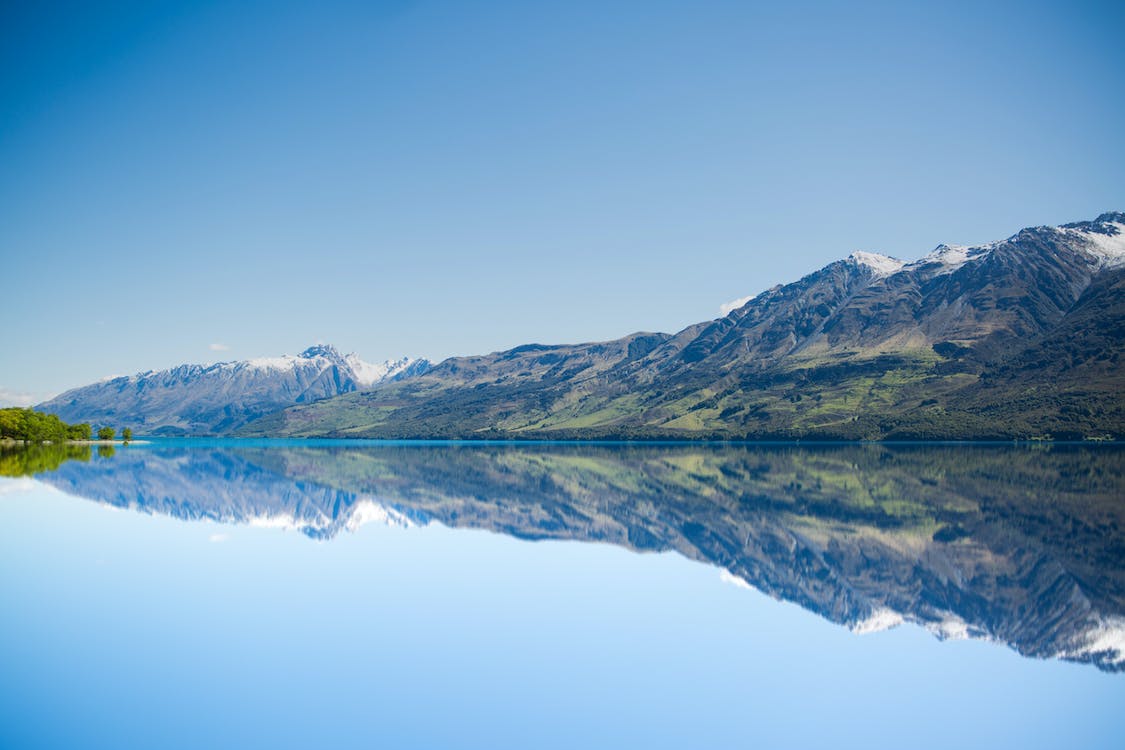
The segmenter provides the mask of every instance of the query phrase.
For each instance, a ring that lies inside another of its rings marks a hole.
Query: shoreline
[[[126,441],[118,439],[112,440],[84,440],[46,441],[34,442],[5,438],[0,441],[0,446],[7,447],[23,446],[60,445],[78,445],[111,446],[123,447],[129,445],[148,444],[149,441],[143,440],[132,440]]]

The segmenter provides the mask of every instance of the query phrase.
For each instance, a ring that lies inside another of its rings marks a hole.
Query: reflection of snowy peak
[[[313,539],[331,539],[343,530],[354,531],[370,523],[407,527],[426,523],[424,516],[400,510],[372,495],[297,481],[266,470],[227,450],[178,449],[170,451],[150,452],[123,451],[111,460],[65,463],[58,471],[39,477],[59,490],[123,509],[168,515],[183,520],[208,520],[220,523],[297,531]]]
[[[58,415],[67,422],[87,422],[132,428],[137,434],[216,434],[228,432],[256,418],[288,406],[373,387],[381,383],[423,373],[429,368],[428,360],[405,358],[377,363],[364,362],[357,354],[342,355],[330,345],[315,345],[298,354],[203,365],[182,365],[174,368],[121,377],[74,389],[36,408]]]

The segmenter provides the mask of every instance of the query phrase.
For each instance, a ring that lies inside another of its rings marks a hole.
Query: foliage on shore
[[[95,429],[88,423],[67,424],[55,414],[48,414],[26,408],[13,407],[0,409],[0,441],[13,441],[29,443],[64,443],[70,441],[89,441],[93,439]],[[99,440],[112,440],[116,431],[111,427],[102,427],[97,432]],[[127,443],[132,437],[132,431],[126,427],[121,434]]]

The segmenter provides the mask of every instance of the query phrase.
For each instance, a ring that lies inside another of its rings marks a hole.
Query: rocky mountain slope
[[[447,359],[420,377],[285,410],[250,424],[239,434],[380,437],[577,437],[886,439],[891,438],[1062,438],[1125,437],[1125,383],[1120,364],[1125,332],[1125,213],[1107,213],[1090,222],[1025,229],[1005,240],[976,247],[942,245],[913,263],[871,253],[856,253],[792,283],[765,291],[720,319],[692,326],[676,334],[638,333],[616,341],[568,346],[530,345],[485,356]]]
[[[254,419],[289,406],[356,391],[424,372],[429,366],[428,361],[408,358],[376,364],[366,363],[353,353],[343,357],[334,347],[318,344],[299,354],[205,365],[193,364],[117,378],[73,389],[35,408],[58,415],[66,421],[129,426],[138,434],[159,435],[205,435],[229,432]]]

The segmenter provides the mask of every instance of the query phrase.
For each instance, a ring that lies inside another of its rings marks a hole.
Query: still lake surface
[[[1121,747],[1125,739],[1125,448],[1110,445],[730,445],[490,444],[168,440],[108,450],[66,446],[0,453],[0,747],[798,747]]]

